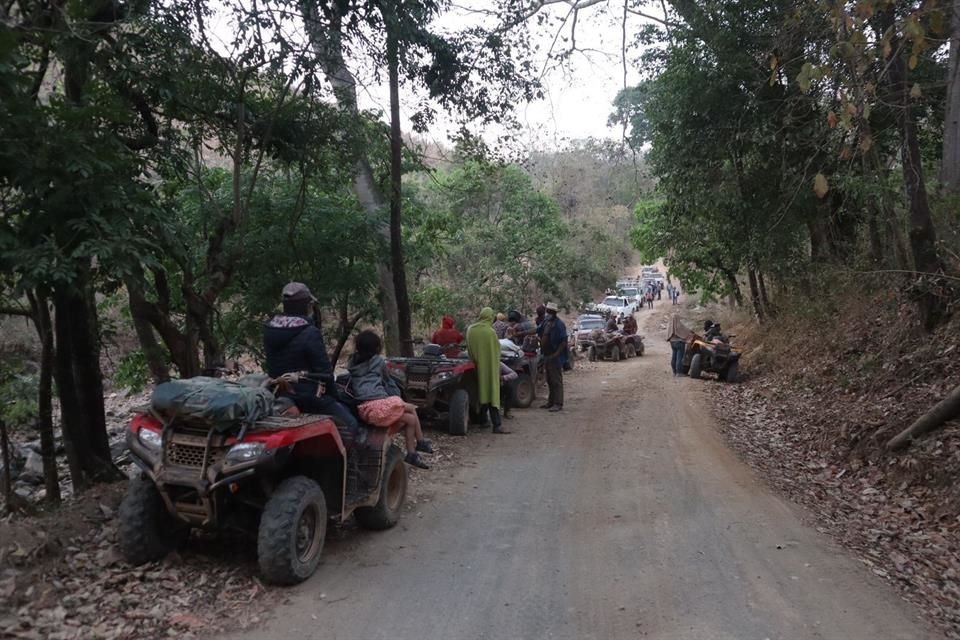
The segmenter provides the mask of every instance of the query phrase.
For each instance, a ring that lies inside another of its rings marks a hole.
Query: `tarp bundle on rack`
[[[151,400],[151,411],[166,424],[175,420],[207,429],[212,428],[222,432],[243,424],[249,425],[273,413],[274,396],[269,390],[211,377],[195,377],[162,383],[155,388]]]

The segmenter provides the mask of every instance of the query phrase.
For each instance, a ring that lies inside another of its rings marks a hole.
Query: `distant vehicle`
[[[639,288],[635,286],[629,287],[623,287],[619,288],[619,293],[624,296],[633,301],[639,303],[641,298],[641,294]]]
[[[612,315],[619,317],[623,316],[632,315],[637,309],[637,305],[635,300],[631,300],[624,296],[606,296],[602,302],[597,305],[598,310],[605,314]]]
[[[574,329],[573,333],[574,341],[574,346],[581,351],[585,350],[586,346],[582,345],[582,341],[587,339],[594,330],[603,330],[606,324],[606,320],[601,315],[591,314],[586,314],[578,317],[574,324]]]

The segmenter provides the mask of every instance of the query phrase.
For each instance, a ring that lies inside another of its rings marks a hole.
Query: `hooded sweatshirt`
[[[305,371],[333,376],[333,371],[325,347],[321,331],[305,316],[275,315],[266,325],[263,332],[267,374],[274,378],[286,373]],[[298,383],[293,387],[296,394],[313,394],[316,389],[315,383]],[[327,385],[329,389],[334,385]]]
[[[478,321],[470,326],[467,331],[467,340],[469,356],[476,366],[478,386],[478,396],[477,401],[481,406],[485,405],[500,406],[500,345],[492,326],[494,315],[492,308],[486,307],[481,311]]]
[[[347,368],[350,374],[350,392],[358,402],[363,402],[393,396],[402,395],[394,380],[387,374],[385,358],[378,354],[369,359],[359,363],[356,362],[357,353],[349,357]]]
[[[433,343],[445,348],[445,355],[453,357],[459,354],[460,350],[459,346],[465,339],[462,333],[455,328],[455,319],[449,315],[442,318],[442,328],[433,334],[432,339]]]

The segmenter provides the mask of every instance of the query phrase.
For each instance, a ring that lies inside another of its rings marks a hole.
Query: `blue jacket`
[[[562,363],[566,357],[567,339],[567,334],[565,324],[556,316],[552,321],[552,326],[548,334],[546,333],[547,325],[551,323],[551,320],[546,320],[537,327],[537,334],[541,340],[541,351],[543,355],[547,356],[560,352],[560,359]]]

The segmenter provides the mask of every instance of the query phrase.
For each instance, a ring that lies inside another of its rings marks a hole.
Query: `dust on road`
[[[721,442],[711,423],[701,382],[669,375],[669,346],[661,338],[658,319],[641,311],[637,318],[647,321],[647,355],[623,362],[578,363],[578,371],[567,378],[565,411],[552,415],[536,408],[518,411],[506,437],[478,431],[456,445],[465,464],[422,473],[417,489],[429,500],[415,503],[395,530],[375,534],[351,531],[330,546],[316,576],[290,593],[264,628],[239,636],[246,639],[403,640],[409,639],[480,640],[549,639],[568,640],[644,638],[670,640],[920,639],[937,637],[896,594],[820,534],[801,523],[800,512],[771,494]]]

